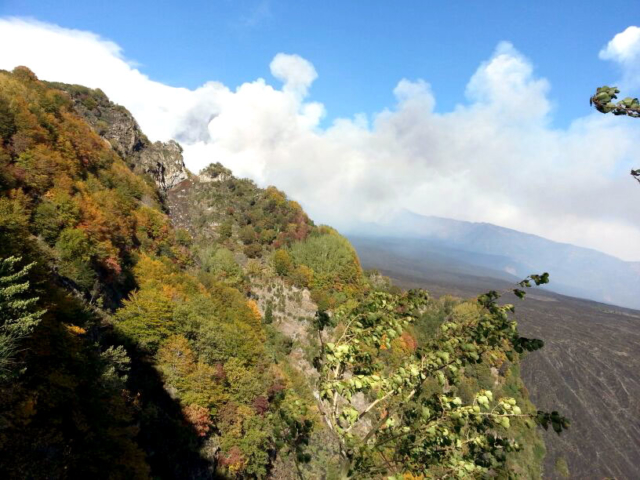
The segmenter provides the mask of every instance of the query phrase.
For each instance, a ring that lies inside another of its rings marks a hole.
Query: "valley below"
[[[503,301],[516,305],[516,315],[523,336],[544,339],[545,347],[524,357],[521,374],[533,402],[539,409],[559,411],[571,419],[571,428],[559,436],[550,429],[544,435],[547,451],[544,464],[544,478],[567,478],[563,467],[568,466],[569,478],[582,479],[637,479],[640,462],[640,311],[565,296],[542,289],[532,290],[522,302],[510,293],[504,296]],[[435,296],[451,294],[466,298],[473,297],[490,290],[507,291],[515,285],[501,273],[479,268],[474,271],[460,263],[446,261],[436,253],[428,254],[421,258],[402,254],[401,249],[386,249],[384,243],[361,237],[349,237],[356,248],[364,268],[378,270],[402,288],[424,288]]]

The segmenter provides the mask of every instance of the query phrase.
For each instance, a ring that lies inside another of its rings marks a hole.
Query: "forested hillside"
[[[409,478],[509,476],[539,477],[544,448],[534,422],[561,431],[569,422],[557,413],[538,412],[530,403],[518,372],[519,355],[542,345],[518,336],[511,306],[498,305],[496,291],[471,302],[449,297],[435,300],[423,292],[403,293],[378,274],[363,272],[353,246],[333,228],[314,225],[299,205],[274,187],[262,189],[249,180],[235,178],[221,164],[213,164],[198,175],[186,171],[178,143],[150,143],[126,109],[112,104],[101,91],[40,81],[25,67],[0,72],[0,475],[4,478],[319,478],[371,478],[407,474]]]

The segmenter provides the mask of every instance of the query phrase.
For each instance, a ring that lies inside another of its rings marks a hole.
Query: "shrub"
[[[273,265],[275,270],[278,275],[282,276],[286,276],[290,273],[293,268],[293,263],[290,254],[286,250],[280,249],[274,253],[273,258]]]

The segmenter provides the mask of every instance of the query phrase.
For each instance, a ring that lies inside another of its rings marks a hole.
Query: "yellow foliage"
[[[453,312],[453,316],[456,321],[464,324],[469,322],[478,318],[481,312],[481,307],[476,303],[468,302],[464,302],[454,307]]]
[[[165,297],[173,300],[180,299],[186,299],[195,294],[206,294],[206,288],[199,283],[196,278],[179,270],[178,266],[146,254],[141,254],[136,265],[133,270],[137,282],[141,289],[148,288],[160,290]]]
[[[171,268],[158,259],[154,258],[142,253],[134,269],[134,274],[139,285],[143,287],[145,283],[156,282],[162,282],[173,273]]]
[[[286,201],[286,195],[273,186],[269,186],[266,190],[266,197],[273,202],[278,206],[283,205]]]
[[[158,365],[167,376],[176,376],[180,378],[184,378],[195,369],[195,355],[190,347],[186,338],[178,335],[173,335],[164,342],[158,351],[156,356]]]
[[[264,268],[261,262],[257,260],[253,259],[249,259],[245,267],[246,271],[248,275],[253,276],[259,277],[262,275]]]
[[[403,480],[424,480],[425,478],[426,477],[422,474],[416,475],[411,474],[413,473],[404,473],[403,476]]]
[[[256,323],[260,324],[262,320],[262,316],[261,315],[258,307],[255,301],[251,300],[250,299],[247,303],[252,314],[253,315],[253,319]]]
[[[86,334],[86,330],[78,326],[74,325],[66,325],[67,330],[71,333],[77,335],[82,335]]]

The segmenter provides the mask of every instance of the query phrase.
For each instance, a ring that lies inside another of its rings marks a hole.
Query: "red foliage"
[[[104,266],[111,272],[116,275],[120,275],[122,269],[118,261],[119,260],[115,258],[110,256],[103,261]]]
[[[183,413],[186,419],[195,429],[199,436],[204,437],[211,430],[212,423],[208,409],[195,404],[192,404],[183,408]]]
[[[269,409],[270,404],[267,398],[263,396],[259,396],[255,398],[253,402],[253,406],[256,412],[260,415],[264,415]]]
[[[220,463],[228,468],[232,471],[236,471],[241,470],[245,460],[239,447],[234,446],[225,454],[220,458]]]
[[[218,362],[215,366],[214,377],[220,382],[225,380],[226,378],[226,372],[225,372],[223,364],[219,363]]]
[[[285,385],[278,378],[273,384],[269,386],[267,393],[270,399],[271,398],[272,398],[278,393],[285,389]]]
[[[238,419],[237,406],[233,402],[229,402],[221,407],[218,412],[218,423],[222,428],[231,426],[235,424]]]
[[[400,338],[403,344],[405,349],[412,352],[415,351],[418,345],[416,339],[410,334],[406,332],[403,332]]]

